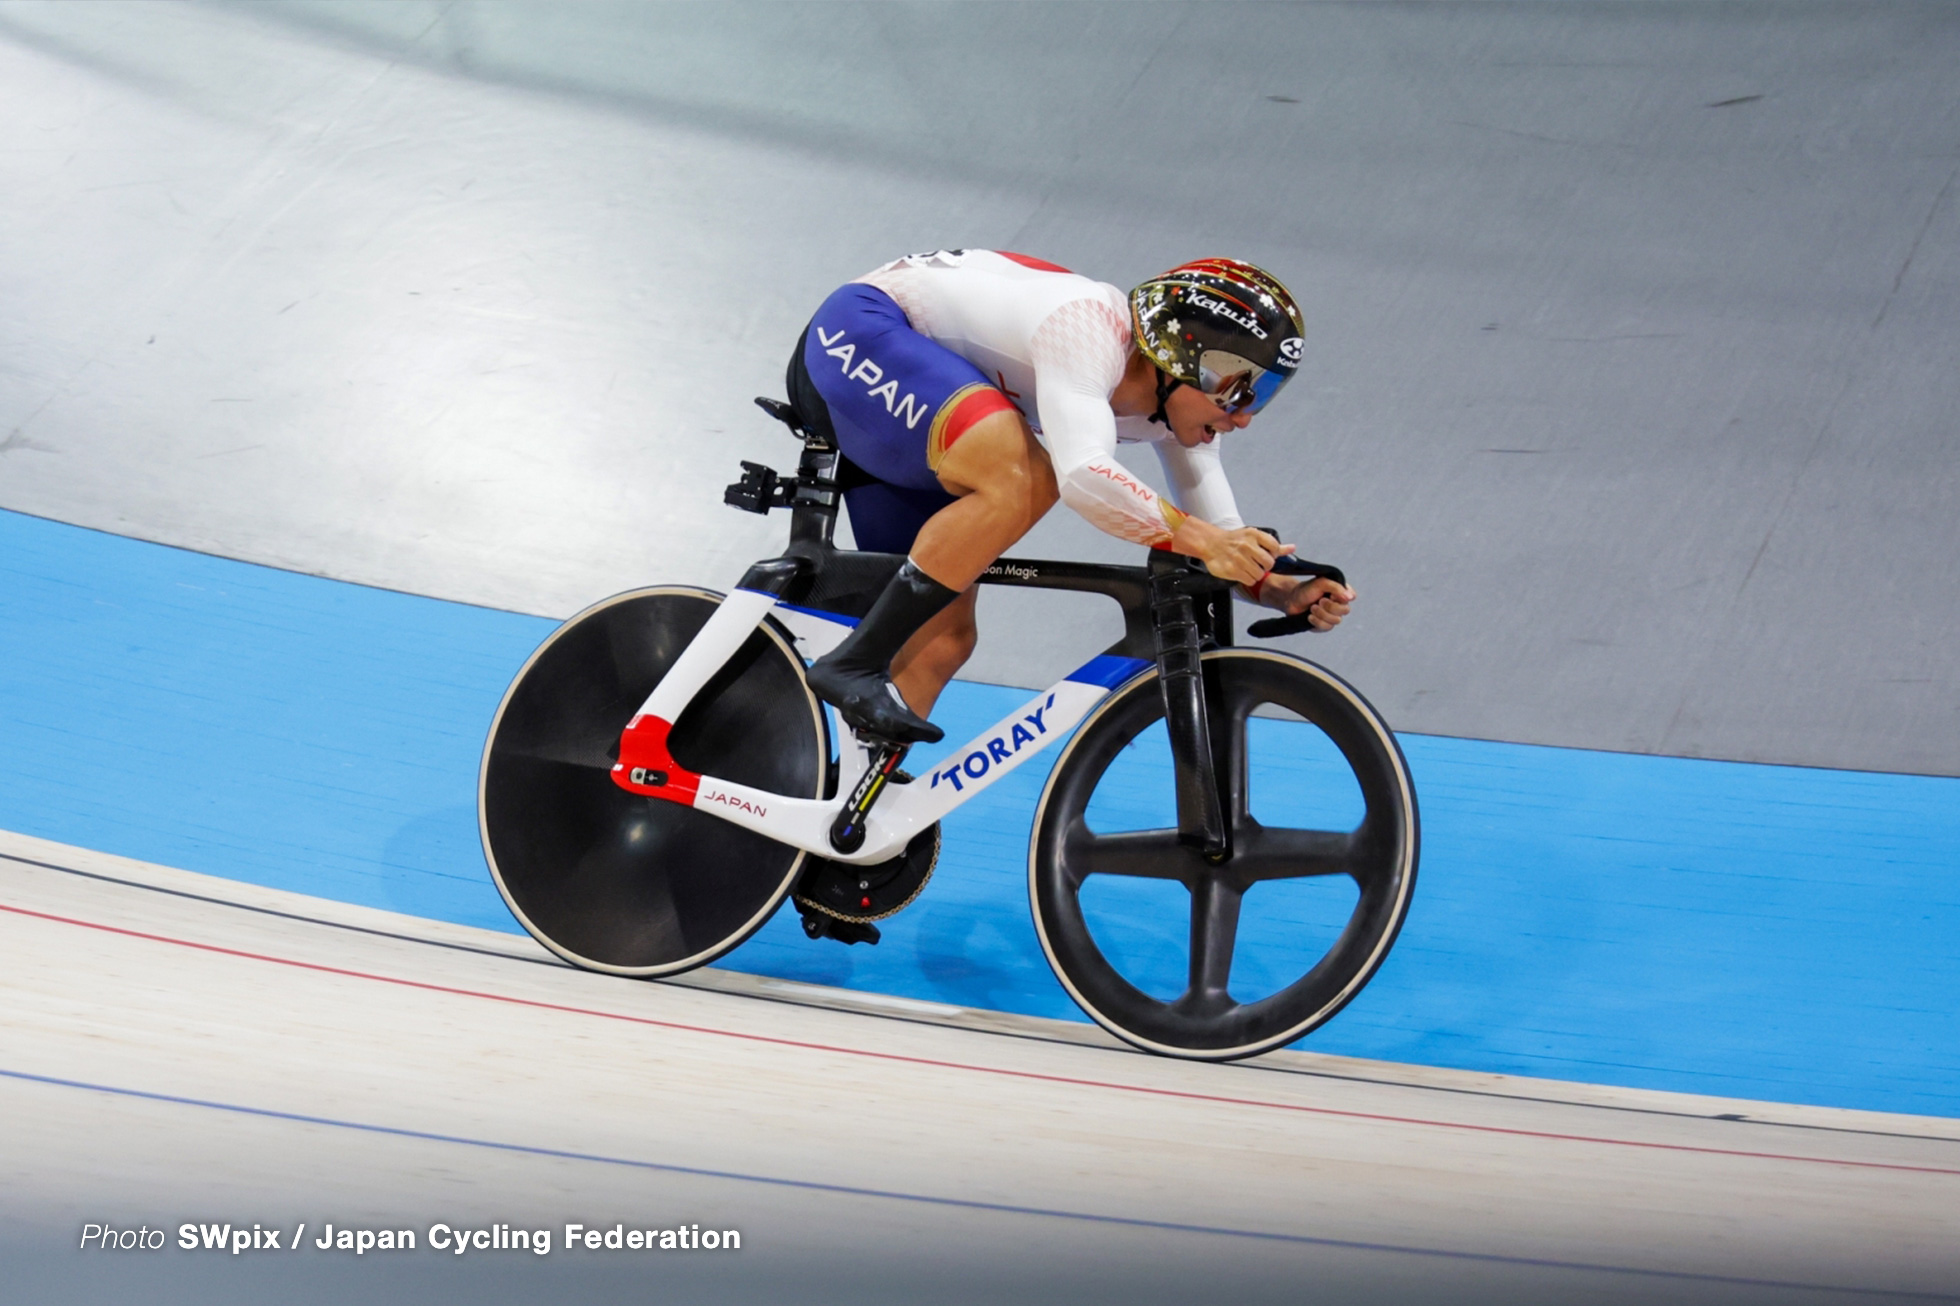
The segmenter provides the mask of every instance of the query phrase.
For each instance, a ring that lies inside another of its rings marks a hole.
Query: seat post
[[[835,474],[840,455],[836,445],[815,432],[798,428],[805,444],[799,462],[793,499],[790,538],[792,543],[829,547],[832,543],[841,493],[837,486]]]
[[[826,549],[831,546],[840,494],[835,475],[841,454],[827,423],[808,423],[792,404],[758,395],[753,402],[766,413],[788,427],[804,445],[793,484],[780,484],[775,474],[759,464],[743,463],[745,471],[758,480],[730,488],[728,501],[752,511],[765,512],[774,507],[790,506],[792,514],[790,537],[792,547]]]

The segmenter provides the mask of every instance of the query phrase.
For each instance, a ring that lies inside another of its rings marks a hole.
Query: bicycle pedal
[[[831,938],[847,945],[862,943],[875,946],[881,940],[881,931],[874,925],[867,922],[846,921],[800,908],[804,933],[811,939]]]

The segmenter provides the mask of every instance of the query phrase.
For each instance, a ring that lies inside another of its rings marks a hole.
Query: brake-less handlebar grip
[[[1272,571],[1280,574],[1317,576],[1327,578],[1345,587],[1348,581],[1341,569],[1332,565],[1303,559],[1293,555],[1285,555],[1275,559]],[[1249,635],[1260,638],[1271,638],[1306,631],[1314,631],[1309,619],[1309,611],[1297,614],[1266,619],[1252,623],[1246,628]]]
[[[1347,582],[1344,572],[1337,566],[1301,558],[1296,555],[1283,555],[1275,559],[1272,571],[1282,574],[1302,574],[1328,578],[1345,587]]]

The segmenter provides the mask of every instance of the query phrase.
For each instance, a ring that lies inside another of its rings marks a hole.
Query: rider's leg
[[[897,740],[934,741],[943,733],[912,712],[891,679],[893,659],[1053,502],[1053,478],[1023,419],[1004,393],[971,362],[914,330],[895,300],[875,287],[854,283],[834,292],[816,312],[790,365],[792,399],[822,409],[843,455],[876,482],[951,503],[907,524],[908,559],[848,638],[810,668],[810,686],[862,731]],[[929,702],[971,651],[969,607],[936,624],[900,667]],[[900,551],[891,540],[881,548],[861,537],[856,500],[851,500],[853,528],[863,546],[882,552]],[[892,534],[901,512],[873,534]]]
[[[809,681],[818,694],[879,734],[903,740],[934,742],[943,734],[923,719],[952,675],[971,653],[974,639],[971,600],[953,607],[954,597],[971,586],[980,573],[1033,526],[1058,498],[1051,463],[1019,413],[1007,408],[973,422],[944,452],[936,469],[946,490],[961,497],[933,515],[919,532],[906,563],[852,634],[834,651],[811,666]]]
[[[935,468],[941,484],[958,499],[935,514],[920,531],[909,555],[927,572],[951,588],[963,590],[1040,520],[1058,499],[1056,479],[1048,456],[1019,412],[1009,409],[989,414],[969,427],[943,454]]]
[[[945,685],[969,659],[978,641],[975,614],[977,587],[970,587],[912,636],[891,663],[891,678],[910,708],[918,715],[928,717]]]
[[[889,665],[895,654],[918,642],[915,630],[939,633],[949,628],[948,615],[970,606],[908,566],[839,648],[810,668],[811,683],[821,697],[842,709],[853,724],[889,738],[925,738],[933,729],[908,710],[902,699],[893,702]],[[954,498],[940,486],[900,486],[876,478],[850,462],[847,455],[838,472],[856,546],[863,551],[906,556],[925,522]],[[937,615],[931,615],[934,592],[952,602]]]
[[[933,617],[957,598],[958,592],[939,583],[907,559],[866,614],[837,647],[810,665],[807,675],[810,686],[822,700],[834,704],[851,724],[884,738],[907,742],[937,742],[944,733],[911,711],[891,678],[891,663],[904,646]]]
[[[1057,500],[1056,480],[1048,457],[1018,412],[998,412],[974,424],[946,451],[937,468],[941,483],[959,498],[929,519],[914,542],[909,557],[927,574],[962,593],[960,599],[937,614],[910,639],[892,663],[891,675],[908,705],[920,716],[928,715],[944,687],[970,657],[977,642],[974,580],[1041,519]]]

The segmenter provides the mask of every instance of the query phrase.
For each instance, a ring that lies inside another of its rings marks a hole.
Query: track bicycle
[[[1360,694],[1330,671],[1286,653],[1233,646],[1230,587],[1185,558],[1159,551],[1142,567],[1001,558],[980,583],[1107,595],[1123,608],[1123,638],[912,779],[900,770],[907,748],[837,727],[805,681],[805,665],[837,645],[905,559],[835,548],[838,450],[775,400],[756,400],[805,446],[793,478],[748,461],[725,501],[754,513],[790,509],[790,544],[782,555],[756,563],[729,594],[677,584],[638,589],[600,601],[556,629],[518,671],[494,716],[479,772],[479,825],[489,870],[518,922],[551,951],[576,966],[633,978],[670,976],[724,957],[792,898],[809,937],[875,943],[876,924],[915,899],[937,863],[941,820],[1051,744],[1066,740],[1033,813],[1028,888],[1035,932],[1057,978],[1087,1015],[1119,1038],[1157,1053],[1216,1061],[1248,1056],[1290,1043],[1334,1016],[1379,970],[1410,907],[1420,847],[1416,792],[1394,734]],[[1260,885],[1313,877],[1347,877],[1356,892],[1351,912],[1271,993],[1241,1001],[1233,995],[1242,900]],[[1084,892],[1121,876],[1181,885],[1189,897],[1188,962],[1172,991],[1126,972],[1126,950],[1107,946]],[[1253,816],[1254,742],[1277,714],[1321,731],[1359,806],[1292,812],[1293,794],[1260,795],[1260,811],[1287,810],[1284,825]],[[1174,824],[1118,830],[1107,814],[1136,786],[1135,755],[1168,745]],[[1308,628],[1299,615],[1254,622],[1248,633],[1265,637]],[[1285,558],[1286,569],[1345,580],[1334,567]]]

